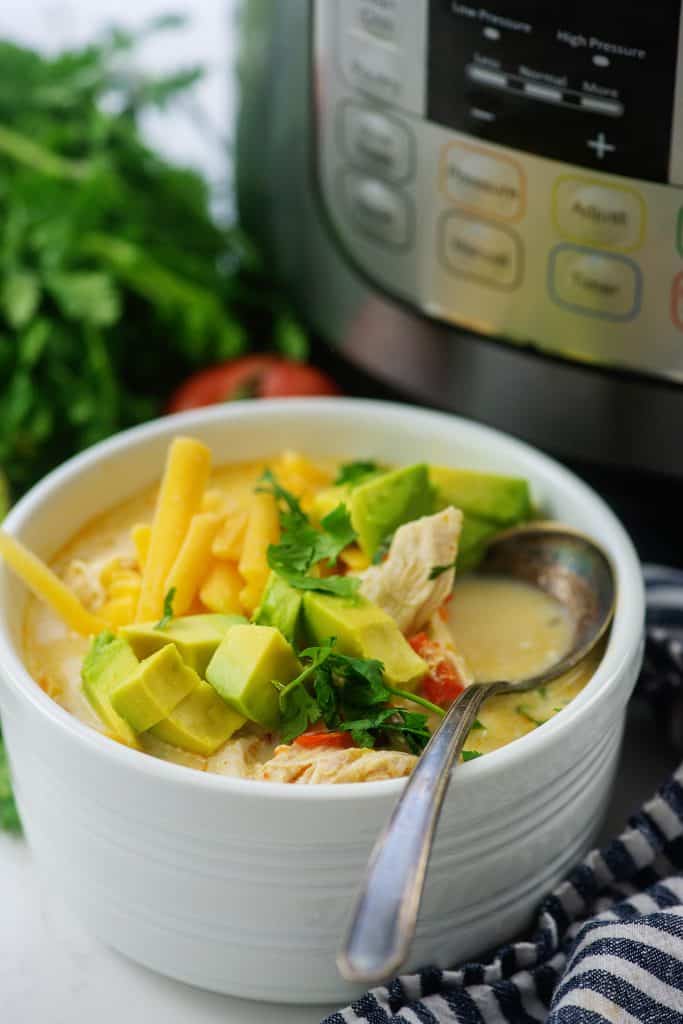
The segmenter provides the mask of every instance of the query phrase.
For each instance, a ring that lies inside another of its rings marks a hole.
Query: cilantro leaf
[[[308,524],[308,518],[302,509],[299,501],[291,492],[281,486],[276,476],[270,469],[266,469],[262,475],[256,488],[256,493],[271,493],[279,505],[285,504],[285,513],[280,508],[281,522],[284,514],[285,520],[282,524],[284,529],[294,529],[296,523]]]
[[[281,730],[282,738],[285,743],[290,743],[305,731],[309,725],[313,724],[321,718],[321,711],[314,697],[310,695],[305,687],[300,686],[285,695],[284,690],[280,696],[284,706],[281,710]]]
[[[176,588],[172,587],[165,595],[163,605],[163,613],[162,617],[154,627],[155,630],[162,630],[168,627],[174,616],[173,607],[173,603],[176,593]]]
[[[352,525],[350,515],[345,504],[341,503],[320,521],[323,533],[319,536],[314,562],[327,558],[329,565],[334,565],[341,551],[356,540],[357,535]]]
[[[485,730],[486,727],[481,722],[479,719],[475,719],[475,720],[471,727],[471,731],[476,730]]]
[[[515,710],[524,718],[536,726],[544,725],[546,720],[541,720],[534,715],[528,705],[518,705]]]
[[[394,537],[395,531],[393,531],[385,537],[380,543],[375,551],[372,560],[372,564],[375,565],[381,564],[388,552]]]
[[[456,565],[455,560],[451,563],[446,565],[438,565],[431,568],[428,579],[433,580],[454,569]]]
[[[464,762],[472,760],[482,756],[481,752],[473,750],[462,750],[462,758]]]
[[[268,553],[268,565],[291,586],[297,589],[310,590],[332,594],[349,599],[355,599],[361,582],[358,578],[349,576],[312,577],[296,571],[291,571],[279,565],[277,561],[271,558],[272,545]]]
[[[373,461],[356,461],[348,463],[341,464],[337,477],[334,482],[335,486],[339,486],[347,484],[353,486],[357,484],[370,475],[378,471],[380,467]]]

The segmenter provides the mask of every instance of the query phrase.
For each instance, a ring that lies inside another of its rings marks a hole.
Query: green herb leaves
[[[0,732],[0,830],[6,830],[16,832],[21,832],[21,824],[13,797],[8,763],[1,731]]]
[[[376,660],[354,658],[336,653],[333,639],[326,644],[306,649],[299,656],[308,663],[302,673],[286,686],[275,682],[280,695],[281,729],[284,742],[290,742],[321,718],[328,729],[350,732],[355,745],[372,748],[378,741],[392,744],[399,740],[411,753],[419,754],[430,738],[426,715],[388,704],[395,691],[383,681],[383,664]],[[400,693],[401,698],[421,703],[421,699]]]
[[[377,472],[380,468],[378,464],[373,461],[355,461],[341,465],[337,477],[334,482],[336,486],[347,485],[354,486],[369,476]]]
[[[481,752],[473,750],[463,750],[462,755],[463,763],[477,758],[482,756]]]
[[[279,544],[270,546],[267,555],[269,567],[292,586],[299,589],[321,591],[349,598],[355,597],[360,583],[356,578],[340,576],[316,577],[308,574],[311,569],[323,561],[327,567],[333,568],[342,550],[355,540],[355,535],[346,505],[340,504],[322,520],[320,530],[313,527],[295,496],[282,487],[273,473],[268,469],[262,477],[257,490],[271,493],[278,502],[282,535]]]
[[[155,630],[162,630],[168,627],[174,617],[173,606],[173,602],[175,598],[176,588],[172,587],[165,595],[163,605],[163,616],[155,626]]]

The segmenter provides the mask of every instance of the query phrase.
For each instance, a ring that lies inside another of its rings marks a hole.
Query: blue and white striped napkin
[[[624,832],[601,851],[593,850],[541,905],[532,938],[504,947],[486,961],[444,971],[431,967],[372,990],[349,1007],[326,1018],[325,1024],[552,1024],[683,1024],[683,764],[632,819]],[[654,566],[644,569],[648,593],[647,656],[638,691],[653,699],[674,701],[683,695],[683,572]]]

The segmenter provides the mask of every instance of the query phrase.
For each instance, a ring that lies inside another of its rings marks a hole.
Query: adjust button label
[[[516,221],[522,217],[525,207],[525,179],[521,166],[512,159],[482,148],[455,141],[445,147],[442,160],[442,187],[448,199],[473,212],[507,221]]]
[[[475,218],[463,211],[453,211],[442,218],[440,226],[440,258],[446,269],[453,274],[496,289],[512,290],[521,284],[523,272],[522,244],[517,235],[510,229]]]
[[[571,242],[625,252],[633,251],[641,246],[644,240],[646,219],[645,201],[635,189],[617,184],[607,186],[601,181],[581,176],[564,176],[556,182],[553,194],[553,215],[557,231]]]
[[[561,244],[550,254],[548,286],[551,297],[558,305],[573,312],[614,321],[626,321],[635,317],[640,309],[642,289],[642,276],[639,267],[632,261],[622,256],[610,255],[582,247]]]

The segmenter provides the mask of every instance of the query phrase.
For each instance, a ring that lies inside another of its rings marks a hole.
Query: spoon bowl
[[[571,626],[569,647],[558,660],[538,674],[519,681],[476,682],[467,687],[454,702],[418,760],[388,824],[374,847],[347,934],[337,960],[340,973],[348,980],[369,984],[384,980],[399,968],[407,957],[415,929],[429,858],[441,808],[454,766],[481,707],[489,697],[499,694],[528,692],[560,676],[581,662],[605,635],[613,617],[616,601],[615,573],[606,554],[592,539],[557,522],[539,522],[507,530],[493,539],[477,572],[486,575],[502,576],[537,587],[563,605]]]

